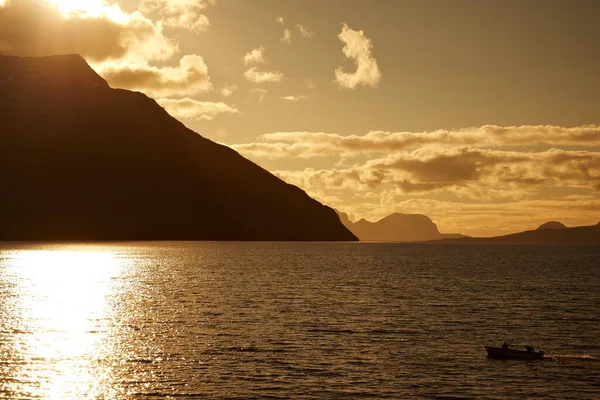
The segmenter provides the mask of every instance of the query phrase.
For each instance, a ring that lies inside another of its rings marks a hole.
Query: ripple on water
[[[214,243],[77,244],[73,245],[0,244],[0,307],[0,398],[140,398],[163,397],[244,399],[251,398],[382,398],[496,399],[533,398],[600,399],[600,275],[595,248],[515,247],[345,243]],[[482,345],[506,341],[514,345],[533,344],[546,352],[548,359],[532,362],[488,360]]]

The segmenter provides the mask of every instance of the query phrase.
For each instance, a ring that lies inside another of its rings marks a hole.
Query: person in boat
[[[532,353],[534,352],[534,348],[531,346],[526,345],[525,347],[528,353]]]
[[[502,346],[502,349],[506,350],[508,349],[508,345],[506,341],[505,341]]]

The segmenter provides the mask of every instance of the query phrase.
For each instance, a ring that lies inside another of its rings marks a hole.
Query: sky
[[[354,221],[363,218],[375,221],[394,212],[427,214],[443,232],[488,236],[533,229],[551,219],[571,226],[596,224],[600,219],[600,23],[600,2],[593,0],[452,0],[15,0],[0,0],[0,54],[31,56],[78,53],[113,87],[141,91],[153,98],[172,115],[204,137],[229,146],[286,181],[295,184],[320,201],[349,215]]]

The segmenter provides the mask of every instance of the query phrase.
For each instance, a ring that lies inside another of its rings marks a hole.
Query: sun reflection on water
[[[12,330],[18,334],[10,350],[20,370],[14,378],[15,392],[48,399],[87,398],[105,397],[111,391],[109,363],[103,361],[111,355],[111,338],[110,331],[116,281],[128,259],[108,251],[66,250],[19,250],[3,255],[3,278],[12,283],[12,301],[11,310],[13,323]]]

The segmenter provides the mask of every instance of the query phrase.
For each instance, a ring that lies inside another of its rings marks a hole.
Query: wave
[[[600,358],[586,354],[578,354],[580,355],[572,354],[549,354],[544,356],[547,358],[552,359],[559,361],[579,361],[596,362],[600,362]]]

